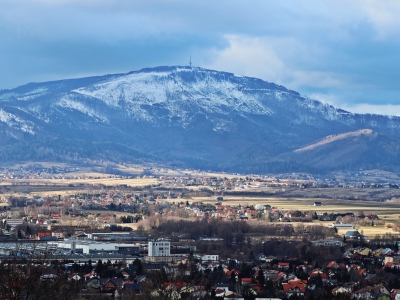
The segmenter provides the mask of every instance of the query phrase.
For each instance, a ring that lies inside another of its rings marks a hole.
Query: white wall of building
[[[85,254],[87,254],[107,251],[114,252],[120,247],[133,247],[137,244],[114,243],[110,242],[99,242],[88,240],[65,240],[63,241],[49,242],[48,244],[56,245],[55,246],[60,249],[69,250],[81,251]]]
[[[205,255],[201,257],[202,259],[202,261],[212,261],[214,262],[219,260],[219,255]]]
[[[170,256],[170,242],[166,241],[150,241],[148,244],[148,256]]]

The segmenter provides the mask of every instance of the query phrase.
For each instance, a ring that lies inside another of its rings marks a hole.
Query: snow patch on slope
[[[137,98],[144,104],[161,102],[165,101],[166,96],[164,91],[157,85],[156,77],[164,77],[169,75],[169,73],[150,72],[152,73],[146,73],[132,74],[113,79],[112,80],[97,84],[87,87],[74,90],[74,91],[83,95],[94,97],[103,100],[107,105],[116,107],[120,105],[120,101],[132,102],[134,96]]]
[[[1,109],[0,110],[0,122],[6,123],[9,127],[18,130],[34,135],[35,133],[36,132],[32,129],[34,128],[34,124],[33,123],[22,119],[12,114]]]
[[[190,69],[178,69],[172,72],[158,72],[138,73],[130,74],[88,87],[76,89],[74,92],[101,100],[108,105],[116,107],[124,106],[128,108],[131,115],[138,119],[150,120],[156,117],[152,115],[150,111],[152,106],[161,107],[168,110],[169,118],[174,117],[183,118],[193,110],[198,111],[199,109],[207,113],[217,113],[225,115],[234,112],[241,115],[247,114],[268,115],[273,114],[270,110],[262,105],[258,98],[239,89],[237,84],[227,81],[222,81],[217,79],[209,72],[193,71]],[[190,80],[186,80],[181,76],[187,76],[182,72],[192,72]]]
[[[319,102],[319,101],[307,98],[300,98],[304,101],[298,101],[299,104],[309,108],[310,110],[318,113],[322,115],[326,120],[333,121],[340,121],[348,125],[350,125],[354,123],[354,119],[348,117],[350,114],[351,116],[355,115],[349,112],[338,109],[328,104],[326,104]]]
[[[44,87],[42,87],[33,90],[27,93],[20,95],[22,96],[17,96],[16,99],[22,101],[26,101],[31,100],[44,95],[48,93],[48,88]]]
[[[57,103],[58,106],[69,109],[78,111],[91,117],[94,118],[99,121],[104,122],[108,122],[107,118],[99,114],[93,109],[82,103],[69,98],[65,96],[60,99]]]
[[[25,101],[32,100],[41,96],[45,95],[49,93],[49,89],[46,87],[41,87],[28,91],[30,92],[24,93],[17,93],[13,92],[7,93],[0,95],[0,100],[6,100],[15,99],[21,101]]]

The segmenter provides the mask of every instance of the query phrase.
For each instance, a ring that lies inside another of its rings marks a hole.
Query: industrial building
[[[86,238],[91,240],[112,241],[118,241],[116,240],[125,241],[133,241],[131,240],[140,241],[146,241],[148,237],[144,236],[141,236],[136,234],[123,232],[113,232],[111,233],[86,233],[84,234],[88,237]]]
[[[119,254],[135,256],[139,256],[139,245],[135,243],[135,244],[116,243],[108,242],[101,242],[89,240],[66,240],[60,241],[48,242],[48,245],[51,245],[56,248],[63,251],[71,251],[71,253],[94,254]]]

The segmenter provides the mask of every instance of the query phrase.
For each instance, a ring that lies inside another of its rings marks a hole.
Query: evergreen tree
[[[96,266],[95,271],[97,274],[101,274],[102,270],[103,272],[104,267],[101,259],[99,259]]]
[[[260,285],[264,286],[265,284],[265,280],[264,273],[261,267],[260,268],[258,272],[257,279]]]
[[[253,251],[251,251],[249,256],[249,260],[252,261],[254,261],[255,257]]]
[[[135,260],[132,264],[135,270],[137,275],[142,275],[143,273],[143,267],[141,261],[139,259],[135,259]]]

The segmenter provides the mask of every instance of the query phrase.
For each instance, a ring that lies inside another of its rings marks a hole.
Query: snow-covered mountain
[[[266,173],[271,165],[288,165],[282,168],[308,168],[303,160],[300,166],[294,161],[284,159],[282,155],[311,144],[329,135],[335,135],[366,128],[395,139],[400,138],[400,118],[370,114],[364,115],[354,114],[302,96],[284,87],[258,79],[205,69],[188,67],[159,67],[127,73],[41,83],[32,83],[10,90],[0,90],[0,141],[2,145],[0,154],[3,161],[23,159],[55,159],[78,160],[86,158],[95,159],[128,160],[147,159],[199,167],[252,171],[256,165],[258,172],[262,164]]]

